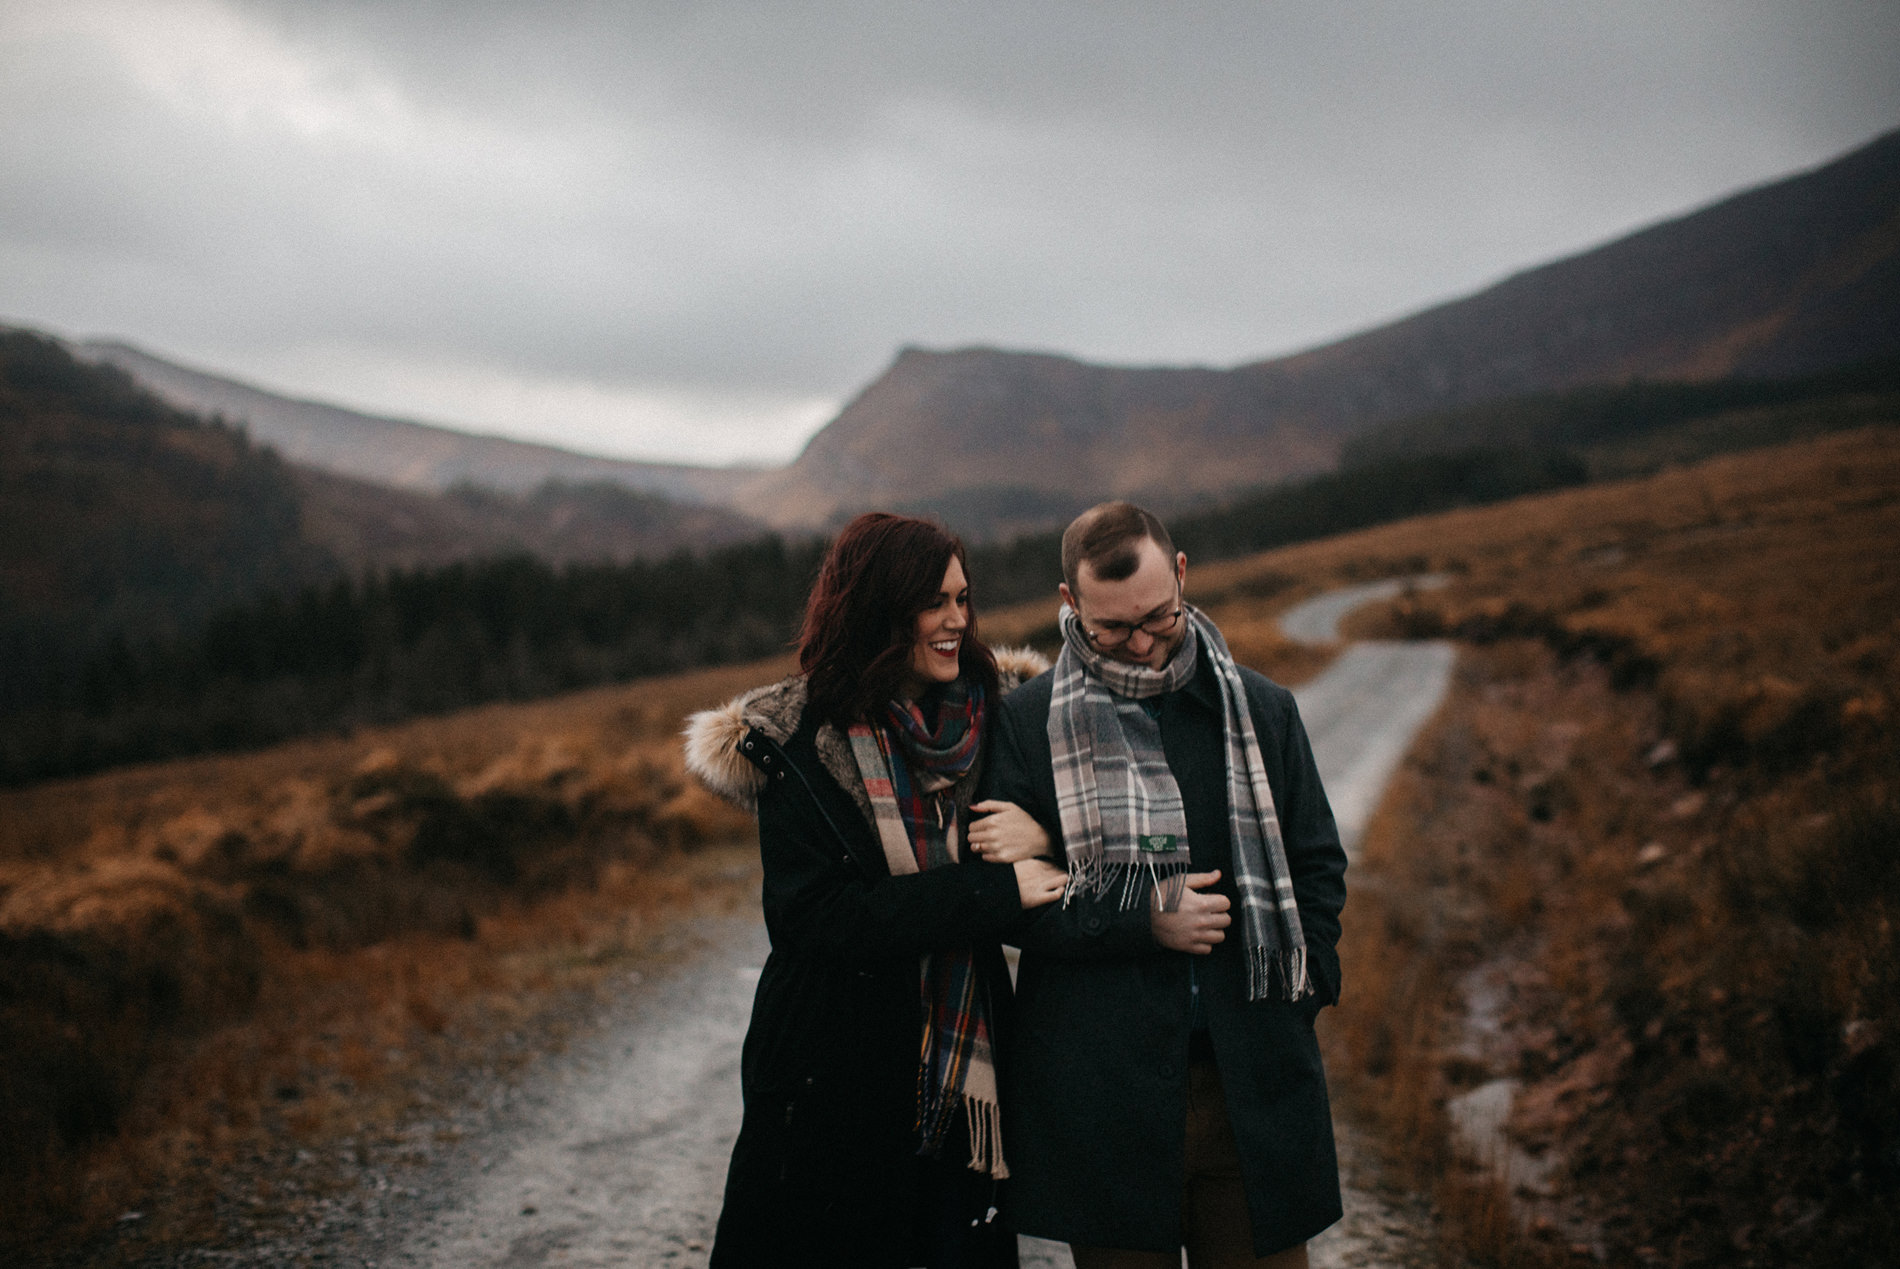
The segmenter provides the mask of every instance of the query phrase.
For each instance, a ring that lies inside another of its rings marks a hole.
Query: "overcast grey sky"
[[[296,394],[626,457],[781,462],[905,344],[1031,348],[1120,363],[1232,365],[1340,336],[1830,157],[1900,123],[1900,2],[1545,3],[841,2],[358,0],[0,0],[0,320],[129,340],[154,352]]]

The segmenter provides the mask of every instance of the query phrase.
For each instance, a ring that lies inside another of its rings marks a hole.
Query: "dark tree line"
[[[300,735],[386,722],[498,700],[521,700],[699,666],[753,659],[783,650],[794,633],[822,546],[768,538],[695,556],[682,553],[662,561],[556,568],[525,556],[339,581],[224,609],[190,637],[168,639],[113,636],[41,699],[17,704],[0,723],[0,779],[19,783],[143,760],[263,745]]]
[[[45,683],[36,699],[16,702],[0,719],[0,781],[19,783],[152,759],[260,746],[297,736],[383,723],[500,700],[523,700],[694,667],[747,660],[785,650],[793,637],[825,544],[769,539],[651,562],[555,567],[526,556],[338,580],[225,608],[187,637],[113,635],[85,657],[75,673]],[[1177,544],[1198,560],[1233,556],[1444,508],[1492,502],[1584,480],[1582,464],[1569,454],[1490,450],[1393,460],[1271,489],[1219,508],[1170,519]],[[973,589],[986,607],[1052,594],[1059,575],[1059,532],[970,549]]]

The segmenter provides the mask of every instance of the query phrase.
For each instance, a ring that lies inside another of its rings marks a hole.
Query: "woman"
[[[1012,803],[970,803],[981,765],[985,707],[1044,662],[1032,652],[997,658],[978,640],[959,541],[930,522],[877,513],[855,518],[834,541],[809,600],[799,647],[801,673],[690,720],[687,765],[711,788],[758,811],[764,877],[763,908],[772,948],[759,985],[741,1062],[745,1109],[713,1252],[713,1265],[1015,1266],[1015,1236],[997,1216],[1007,1167],[998,1125],[994,1052],[1010,985],[996,938],[1023,910],[1059,899],[1066,876],[1046,860],[1047,834]]]

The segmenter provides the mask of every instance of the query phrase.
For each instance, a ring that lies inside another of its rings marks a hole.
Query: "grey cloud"
[[[1023,345],[1121,361],[1230,363],[1339,335],[1836,152],[1900,121],[1900,20],[1889,6],[1729,4],[968,4],[253,3],[206,7],[153,5],[151,21],[227,13],[288,52],[317,100],[364,112],[333,131],[264,109],[229,120],[184,94],[155,92],[85,37],[0,36],[0,312],[212,358],[283,363],[285,348],[329,345],[611,386],[843,397],[906,342]]]

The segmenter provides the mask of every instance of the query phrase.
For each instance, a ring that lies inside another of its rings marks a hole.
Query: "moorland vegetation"
[[[1900,532],[1900,435],[1892,424],[1605,485],[1375,530],[1315,548],[1417,557],[1454,578],[1445,590],[1416,593],[1362,623],[1360,633],[1459,639],[1467,648],[1451,704],[1409,760],[1369,834],[1346,925],[1347,999],[1328,1025],[1349,1096],[1384,1120],[1387,1140],[1427,1144],[1411,1160],[1491,1264],[1587,1260],[1684,1266],[1878,1263],[1900,1237],[1900,730],[1900,577],[1890,563]],[[1530,1157],[1503,1192],[1452,1169],[1455,1098],[1499,1078],[1517,1085],[1500,1152]]]
[[[0,411],[9,411],[18,455],[0,466],[20,532],[0,567],[0,784],[20,784],[135,762],[247,748],[503,700],[519,700],[772,654],[791,639],[822,544],[774,536],[629,562],[552,562],[526,554],[347,574],[299,528],[315,513],[275,457],[227,426],[170,413],[111,369],[76,363],[59,345],[22,334],[0,344]],[[1363,436],[1341,470],[1170,516],[1177,542],[1198,561],[1232,557],[1448,508],[1480,505],[1867,422],[1900,401],[1900,363],[1885,361],[1800,380],[1583,389],[1396,423]],[[973,546],[971,566],[989,606],[1047,593],[1058,535],[1044,532]],[[47,579],[90,579],[83,594],[54,594]],[[146,464],[151,449],[200,457]]]
[[[750,822],[685,778],[676,738],[682,717],[784,667],[754,664],[520,705],[499,705],[344,738],[309,739],[254,754],[194,759],[0,793],[0,1224],[0,1263],[118,1263],[140,1245],[215,1246],[222,1202],[290,1218],[290,1201],[253,1162],[279,1146],[294,1152],[340,1135],[373,1141],[401,1125],[404,1080],[417,1066],[468,1063],[535,1011],[538,997],[626,959],[674,915],[694,910],[694,856],[745,834]],[[128,1209],[151,1219],[118,1224]]]
[[[1324,659],[1277,636],[1270,615],[1302,596],[1341,582],[1432,568],[1454,580],[1364,619],[1362,633],[1460,638],[1466,647],[1452,701],[1409,762],[1362,846],[1346,920],[1346,998],[1322,1023],[1343,1101],[1378,1123],[1479,1259],[1501,1265],[1592,1259],[1679,1265],[1856,1263],[1890,1242],[1900,1176],[1900,1061],[1895,683],[1900,681],[1900,592],[1886,558],[1900,528],[1900,436],[1891,424],[1386,526],[1195,569],[1192,596],[1213,609],[1240,658],[1290,681]],[[684,781],[674,740],[684,712],[783,671],[784,660],[711,670],[294,742],[252,755],[201,758],[0,792],[0,1034],[9,1230],[124,1239],[113,1218],[135,1202],[155,1214],[140,1238],[215,1239],[217,1214],[165,1188],[167,1176],[212,1177],[262,1142],[373,1134],[387,1117],[431,1113],[376,1103],[396,1055],[484,1044],[482,1022],[618,955],[663,919],[689,861],[748,832],[745,822]],[[1450,1105],[1473,1087],[1503,1077],[1517,1084],[1506,1141],[1545,1162],[1539,1189],[1515,1194],[1457,1165]],[[986,616],[995,637],[1047,636],[1047,602]],[[1473,999],[1482,983],[1502,984],[1489,1047],[1471,1048]]]

